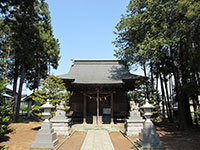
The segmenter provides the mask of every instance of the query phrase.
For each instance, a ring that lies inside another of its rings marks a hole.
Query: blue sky
[[[51,19],[51,23],[53,27],[53,31],[56,38],[59,39],[61,60],[59,61],[59,65],[58,69],[53,71],[53,74],[57,75],[66,73],[69,71],[71,64],[71,60],[82,59],[117,59],[113,56],[115,47],[112,43],[115,39],[116,35],[112,32],[115,31],[115,27],[120,20],[122,14],[126,13],[126,8],[130,0],[47,0],[49,7]]]

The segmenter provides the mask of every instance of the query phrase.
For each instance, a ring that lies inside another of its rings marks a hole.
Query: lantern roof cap
[[[55,107],[49,103],[49,99],[47,99],[47,102],[41,106],[41,108],[46,109],[46,108],[50,108],[50,109]]]
[[[149,109],[147,108],[152,109],[155,107],[147,101],[146,102],[141,108],[145,109]]]

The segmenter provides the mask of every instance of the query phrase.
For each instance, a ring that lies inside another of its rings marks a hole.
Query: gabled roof
[[[74,61],[68,74],[59,75],[58,77],[64,80],[67,80],[72,82],[72,84],[123,84],[124,82],[124,80],[133,80],[138,79],[142,76],[135,75],[130,73],[127,67],[125,67],[121,61],[115,60],[74,60]]]

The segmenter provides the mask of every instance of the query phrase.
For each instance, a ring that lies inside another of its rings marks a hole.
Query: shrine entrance
[[[102,124],[113,124],[113,103],[113,93],[100,92],[99,88],[97,88],[96,95],[93,91],[93,93],[89,92],[85,92],[83,93],[84,97],[83,108],[83,123]]]

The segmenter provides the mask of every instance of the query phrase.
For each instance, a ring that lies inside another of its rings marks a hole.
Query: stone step
[[[103,130],[101,130],[95,131],[92,130],[88,131],[85,139],[81,148],[81,150],[114,150],[114,148],[109,135],[107,131]]]
[[[118,132],[120,131],[120,127],[119,127],[116,125],[112,125],[104,124],[100,125],[86,124],[85,125],[81,124],[76,124],[78,125],[73,125],[72,128],[73,130],[83,132],[87,132],[91,130],[104,130],[110,132]]]

